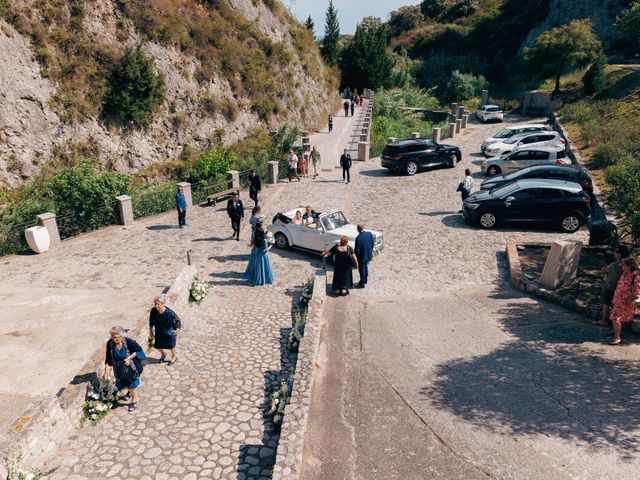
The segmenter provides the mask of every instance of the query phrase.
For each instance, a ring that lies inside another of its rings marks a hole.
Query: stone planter
[[[25,230],[25,237],[27,242],[29,246],[34,252],[39,254],[44,253],[49,250],[50,244],[50,236],[48,231],[46,227],[42,226],[35,226]]]

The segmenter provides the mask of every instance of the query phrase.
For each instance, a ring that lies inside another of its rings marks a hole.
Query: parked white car
[[[275,216],[272,224],[266,229],[273,234],[276,246],[282,249],[286,249],[291,247],[313,252],[320,253],[328,250],[334,245],[338,244],[341,236],[344,235],[348,237],[350,246],[354,248],[355,239],[358,234],[357,226],[348,222],[341,210],[333,210],[326,213],[317,214],[316,221],[307,225],[294,224],[294,219],[298,211],[304,215],[305,208],[299,208],[284,213],[280,213]],[[383,233],[369,230],[374,236],[374,256],[380,253],[383,249]]]
[[[484,153],[488,145],[502,141],[503,141],[515,135],[543,131],[548,131],[549,129],[545,124],[522,124],[520,125],[512,125],[503,128],[492,137],[485,138],[481,145],[481,151]]]
[[[520,149],[495,159],[488,159],[481,164],[481,170],[485,175],[492,176],[519,170],[536,165],[571,165],[571,160],[567,157],[566,152],[564,147],[544,146],[539,147],[529,147]]]
[[[546,132],[541,132],[530,134],[521,134],[515,135],[503,141],[496,142],[488,146],[485,151],[485,156],[490,157],[500,156],[506,153],[527,147],[542,146],[564,146],[565,142],[558,132],[550,131]]]
[[[490,104],[488,105],[483,105],[479,107],[476,113],[476,117],[484,123],[490,120],[494,120],[503,121],[504,115],[502,110],[499,106]]]

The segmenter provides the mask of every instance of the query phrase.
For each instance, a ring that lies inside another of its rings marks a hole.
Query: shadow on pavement
[[[636,458],[640,452],[640,383],[636,380],[640,361],[623,357],[625,348],[604,346],[599,350],[582,345],[587,342],[604,342],[608,339],[607,330],[584,322],[577,313],[575,320],[559,321],[550,314],[548,305],[543,302],[533,304],[510,304],[498,313],[501,328],[516,338],[486,355],[452,361],[436,366],[434,382],[421,389],[421,393],[428,397],[435,407],[447,409],[468,422],[504,434],[505,426],[515,434],[536,436],[541,433],[573,442],[581,442],[592,448],[617,447],[622,459],[630,460]],[[493,298],[513,298],[514,292],[494,293]],[[611,353],[619,358],[605,358],[606,353]]]
[[[180,228],[176,225],[152,225],[152,226],[145,227],[149,230],[155,231],[159,231],[171,229],[175,229]]]
[[[230,240],[232,238],[228,237],[205,237],[201,238],[193,239],[190,241],[195,242],[208,242],[215,241],[217,242]]]

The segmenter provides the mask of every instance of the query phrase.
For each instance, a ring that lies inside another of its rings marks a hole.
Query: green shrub
[[[138,47],[134,49],[127,49],[115,66],[110,77],[104,104],[104,112],[108,115],[116,117],[125,122],[130,122],[139,127],[147,126],[152,120],[153,115],[160,107],[164,99],[166,90],[163,77],[159,74],[155,73],[153,60],[149,58]]]
[[[627,156],[620,159],[613,165],[606,169],[605,175],[605,179],[612,188],[608,198],[610,205],[629,216],[635,214],[640,214],[640,197],[637,192],[640,192],[640,159],[636,157]]]
[[[451,73],[447,88],[447,99],[453,101],[463,101],[479,95],[482,89],[484,89],[487,85],[486,79],[481,75],[477,75],[461,73],[459,70],[455,70]]]
[[[585,92],[587,95],[591,95],[600,91],[606,86],[605,67],[606,63],[606,58],[601,54],[585,73],[582,80],[583,82]]]

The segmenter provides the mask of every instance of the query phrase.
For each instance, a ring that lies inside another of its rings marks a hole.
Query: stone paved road
[[[386,251],[370,265],[370,286],[345,298],[330,299],[326,307],[330,315],[323,338],[305,444],[303,480],[346,479],[379,480],[396,479],[595,479],[606,478],[635,479],[640,468],[640,415],[638,411],[640,392],[630,373],[639,367],[640,344],[633,340],[621,350],[606,346],[607,330],[591,325],[575,314],[509,290],[504,246],[507,241],[587,240],[586,230],[573,235],[524,227],[486,231],[466,225],[457,212],[461,204],[454,190],[469,165],[478,177],[480,157],[474,156],[482,139],[502,126],[474,124],[453,142],[463,149],[463,162],[454,169],[438,169],[411,177],[390,175],[379,167],[367,165],[357,177],[350,216],[385,232]]]

